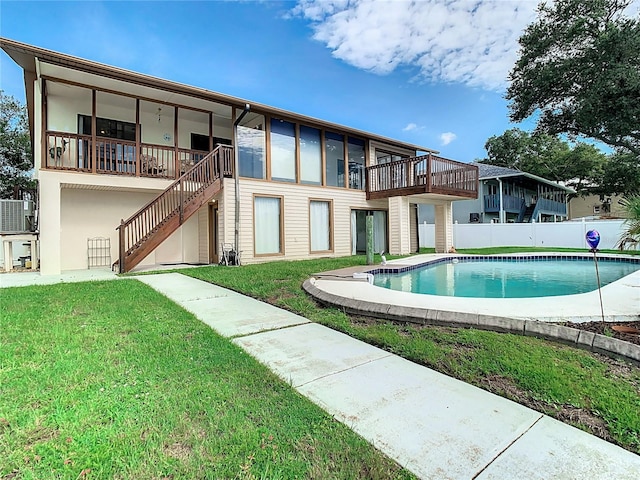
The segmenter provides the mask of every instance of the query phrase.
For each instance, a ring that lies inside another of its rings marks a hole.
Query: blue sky
[[[0,36],[99,62],[208,89],[436,149],[445,157],[465,162],[485,157],[485,140],[512,127],[504,95],[507,75],[517,56],[517,40],[526,25],[534,19],[537,2],[525,0],[470,1],[349,0],[146,2],[16,2],[0,1]],[[3,91],[24,101],[23,73],[3,51],[0,55],[0,80]],[[532,121],[517,126],[530,131]]]

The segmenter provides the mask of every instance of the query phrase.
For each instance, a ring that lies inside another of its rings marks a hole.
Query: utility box
[[[34,202],[29,200],[0,200],[0,233],[25,233],[35,231],[35,219]]]

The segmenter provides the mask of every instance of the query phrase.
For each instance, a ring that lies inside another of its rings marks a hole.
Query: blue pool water
[[[520,258],[516,260],[488,258],[484,260],[458,260],[456,264],[449,260],[430,264],[402,273],[377,273],[374,277],[374,285],[407,292],[446,296],[492,298],[516,298],[566,295],[590,292],[597,289],[596,273],[593,258],[565,260],[552,257],[532,260]],[[640,269],[640,263],[599,260],[598,263],[601,285],[606,285]]]

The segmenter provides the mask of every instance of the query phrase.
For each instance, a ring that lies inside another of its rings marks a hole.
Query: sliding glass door
[[[352,255],[361,254],[366,254],[366,220],[367,214],[373,215],[374,252],[378,254],[388,251],[387,242],[387,212],[383,211],[351,210],[351,229]]]

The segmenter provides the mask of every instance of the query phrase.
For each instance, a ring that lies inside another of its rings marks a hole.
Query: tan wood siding
[[[240,247],[243,262],[271,261],[278,258],[297,259],[332,256],[346,256],[351,254],[351,209],[387,209],[387,200],[370,201],[366,200],[364,191],[339,188],[326,188],[315,186],[302,185],[241,179],[240,184]],[[284,216],[284,255],[254,257],[253,232],[253,195],[282,196]],[[310,254],[309,214],[309,199],[333,201],[333,251]],[[233,210],[225,208],[225,216],[233,215]]]

